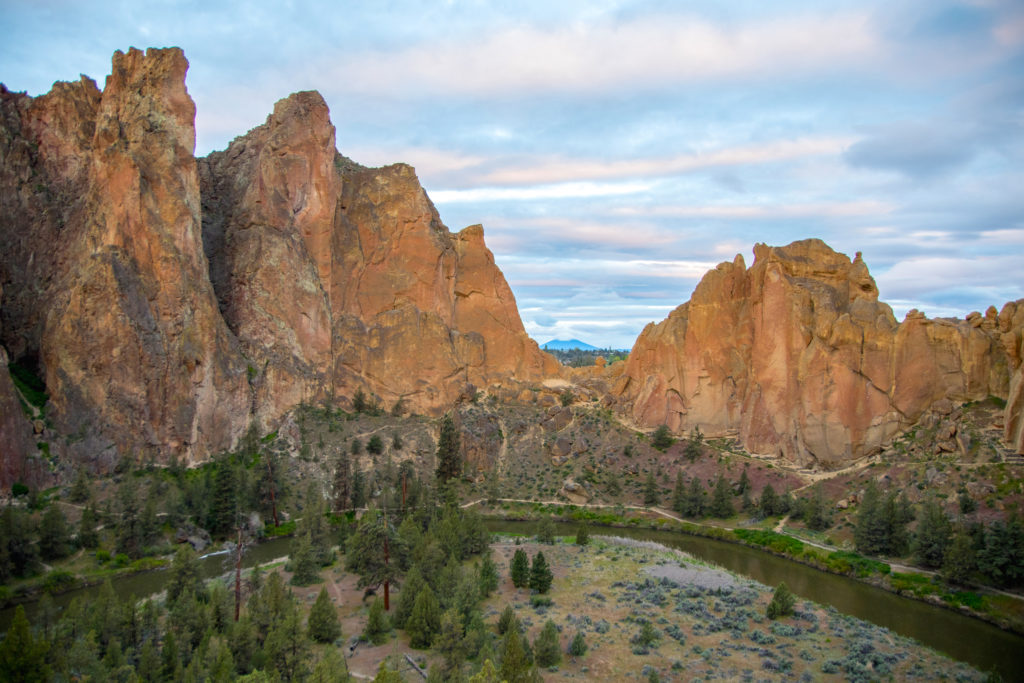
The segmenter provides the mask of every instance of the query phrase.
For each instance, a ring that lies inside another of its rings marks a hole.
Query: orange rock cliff
[[[437,414],[483,389],[502,401],[531,394],[526,388],[563,372],[525,333],[512,292],[484,242],[480,225],[451,234],[408,165],[366,168],[339,154],[327,106],[317,92],[298,93],[279,101],[265,123],[205,158],[195,159],[194,105],[184,85],[188,64],[180,49],[117,52],[103,91],[86,76],[34,98],[0,88],[0,356],[40,375],[50,398],[42,413],[26,405],[7,372],[0,369],[0,487],[17,480],[42,482],[73,461],[103,472],[125,455],[141,461],[197,463],[233,446],[252,423],[267,432],[296,404],[332,402],[345,407],[359,390],[389,408],[398,403],[415,412]],[[997,396],[1006,399],[1005,438],[1024,451],[1023,300],[964,320],[928,320],[914,313],[898,324],[859,256],[852,261],[814,239],[782,247],[757,246],[749,270],[741,257],[708,273],[687,303],[641,334],[626,365],[603,373],[615,379],[609,399],[636,424],[737,435],[751,452],[779,454],[799,464],[831,466],[875,451],[937,403]]]

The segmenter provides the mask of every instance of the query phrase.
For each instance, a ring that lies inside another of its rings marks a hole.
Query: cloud
[[[640,183],[612,183],[571,182],[529,187],[517,187],[511,188],[489,187],[459,190],[436,190],[429,193],[435,204],[445,204],[468,202],[551,200],[570,198],[604,197],[642,193],[650,189],[650,184]]]
[[[845,160],[853,167],[898,172],[912,178],[924,179],[943,174],[968,163],[976,154],[975,140],[965,131],[952,129],[941,125],[921,123],[902,123],[882,127],[871,135],[851,145],[844,155]]]
[[[423,92],[499,97],[541,92],[607,92],[624,89],[630,90],[758,75],[789,78],[798,73],[819,72],[868,59],[879,47],[867,13],[849,12],[818,16],[812,14],[728,25],[692,15],[666,14],[641,16],[624,21],[578,21],[552,29],[525,24],[499,27],[482,36],[462,37],[453,41],[429,41],[400,50],[363,53],[329,66],[355,91],[385,93],[399,89]]]
[[[891,212],[895,208],[894,204],[875,200],[853,200],[794,204],[786,203],[694,205],[677,205],[665,204],[652,207],[626,208],[616,209],[615,213],[628,216],[643,215],[669,216],[683,218],[696,217],[748,219],[811,217],[878,216]]]

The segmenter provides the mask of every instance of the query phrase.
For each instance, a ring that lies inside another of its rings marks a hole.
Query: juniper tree
[[[711,511],[712,516],[719,518],[727,518],[736,514],[731,501],[732,493],[731,487],[721,472],[716,481],[712,496]]]
[[[660,491],[653,470],[649,470],[645,481],[644,488],[643,501],[645,506],[652,506],[658,504],[660,497]]]
[[[507,605],[500,615],[497,624],[497,628],[499,635],[504,635],[509,629],[513,628],[518,629],[519,623],[514,611],[511,605]]]
[[[681,515],[685,515],[687,510],[686,487],[683,475],[682,470],[678,470],[672,494],[672,502],[671,506],[673,511]]]
[[[583,632],[578,630],[570,643],[568,650],[568,654],[574,658],[584,656],[588,649]]]
[[[489,551],[484,556],[477,568],[477,580],[479,591],[481,598],[486,599],[498,587],[499,579],[496,565],[493,560]]]
[[[351,464],[348,453],[341,449],[338,454],[335,465],[333,488],[334,500],[334,510],[339,511],[348,509],[350,501],[352,497],[352,471]]]
[[[432,647],[443,657],[443,664],[440,671],[443,675],[442,680],[449,681],[458,680],[458,676],[466,657],[466,648],[462,616],[456,609],[448,609],[441,616],[437,634]]]
[[[387,617],[385,613],[383,600],[379,597],[376,597],[371,604],[366,625],[363,632],[363,638],[371,642],[376,646],[388,641],[390,627]]]
[[[420,590],[427,585],[417,564],[412,564],[402,584],[392,618],[395,626],[399,628],[404,628],[413,608],[417,596]]]
[[[440,618],[441,614],[439,602],[428,584],[422,588],[416,598],[411,614],[406,622],[405,629],[410,638],[410,645],[415,648],[430,648],[440,627]]]
[[[308,635],[314,642],[327,643],[337,640],[341,635],[341,627],[336,610],[329,597],[326,587],[322,587],[310,611],[307,626]]]
[[[795,598],[785,582],[781,582],[774,591],[772,599],[767,608],[767,617],[772,620],[792,615],[795,607]]]
[[[561,660],[561,653],[557,627],[553,621],[549,619],[544,625],[534,644],[535,661],[539,667],[549,667],[557,665]]]
[[[917,531],[914,546],[914,554],[916,559],[921,565],[931,568],[938,568],[942,566],[946,549],[951,539],[952,529],[948,518],[939,503],[930,498],[923,504],[918,517]]]
[[[651,443],[652,447],[660,451],[664,451],[675,442],[667,425],[663,423],[656,428],[652,436]]]
[[[505,634],[502,647],[501,666],[499,673],[499,678],[508,683],[523,683],[528,680],[530,669],[530,663],[527,657],[518,628],[511,628]]]
[[[703,435],[697,426],[691,432],[684,450],[685,457],[692,463],[696,460],[703,454]]]
[[[778,502],[776,493],[771,484],[766,484],[762,490],[758,505],[759,512],[761,517],[769,517],[777,514]]]
[[[526,553],[522,548],[517,548],[513,556],[510,567],[510,577],[514,586],[518,588],[526,587],[529,583],[529,561]]]
[[[552,572],[542,552],[539,551],[534,557],[531,565],[529,579],[529,587],[539,593],[546,593],[550,588],[553,578]]]
[[[589,544],[589,530],[587,524],[581,522],[577,529],[575,540],[576,545],[584,546]]]
[[[38,532],[39,552],[42,559],[49,561],[57,560],[68,555],[72,549],[71,534],[63,512],[57,503],[51,503],[44,514],[39,526]]]
[[[446,483],[461,476],[462,472],[462,466],[460,450],[460,438],[450,413],[445,415],[442,421],[436,456],[436,477],[439,483]]]
[[[705,488],[696,476],[691,478],[687,490],[685,516],[698,519],[704,517],[706,513],[707,503],[707,494]]]

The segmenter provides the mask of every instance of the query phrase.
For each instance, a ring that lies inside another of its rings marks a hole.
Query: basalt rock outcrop
[[[205,159],[195,159],[194,105],[184,85],[188,64],[179,48],[118,52],[102,92],[91,79],[56,84],[50,93],[35,98],[0,87],[0,276],[6,297],[0,313],[0,342],[17,362],[38,370],[51,396],[49,410],[59,454],[106,469],[124,455],[140,460],[196,462],[233,445],[252,423],[267,431],[291,408],[302,401],[347,404],[358,389],[388,407],[400,402],[410,410],[437,413],[479,390],[521,392],[520,384],[557,372],[557,363],[526,336],[509,287],[484,244],[480,226],[450,234],[409,166],[367,169],[338,154],[326,104],[317,93],[298,93],[279,102],[266,122]],[[6,448],[0,456],[0,484],[6,483],[25,455]]]
[[[878,301],[878,291],[859,253],[853,261],[818,240],[805,240],[782,247],[755,246],[755,262],[748,270],[741,255],[706,274],[690,299],[660,323],[646,326],[612,392],[623,408],[638,424],[652,426],[664,423],[678,433],[698,427],[707,434],[737,434],[746,448],[755,453],[777,455],[802,465],[830,467],[872,453],[918,420],[938,400],[966,401],[995,396],[1009,399],[1006,412],[1006,436],[1020,447],[1021,335],[1024,324],[1024,301],[1007,304],[999,314],[994,308],[963,320],[929,319],[914,310],[899,324],[888,305]]]

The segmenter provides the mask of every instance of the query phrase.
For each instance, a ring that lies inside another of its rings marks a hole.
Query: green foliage
[[[370,605],[367,622],[362,635],[363,639],[371,642],[375,645],[381,645],[389,639],[390,626],[385,612],[383,600],[377,596]]]
[[[441,680],[449,681],[458,680],[458,674],[466,657],[466,644],[463,636],[464,628],[461,614],[456,609],[448,609],[441,615],[438,633],[433,645],[435,650],[443,657],[443,663],[439,672],[442,676]]]
[[[536,538],[538,542],[546,544],[554,544],[555,540],[555,526],[553,520],[549,517],[545,517],[540,522],[537,529]]]
[[[382,454],[384,449],[383,439],[377,434],[373,434],[367,442],[367,451],[372,454],[377,455]]]
[[[481,598],[486,599],[497,589],[499,581],[497,567],[491,556],[490,552],[486,552],[477,569],[477,582]]]
[[[942,568],[945,552],[952,538],[952,525],[939,503],[933,499],[924,501],[919,514],[916,535],[913,548],[916,561],[925,567],[934,568]]]
[[[529,587],[533,590],[539,593],[547,593],[553,580],[553,575],[542,552],[539,551],[534,557],[530,568],[529,581]]]
[[[12,381],[17,389],[29,404],[40,410],[44,409],[48,399],[45,384],[35,372],[25,364],[17,362],[9,362],[8,368]]]
[[[436,456],[436,478],[441,483],[446,483],[453,479],[460,477],[462,473],[462,464],[460,448],[460,439],[453,420],[451,414],[446,414],[442,421]]]
[[[33,637],[23,606],[17,605],[12,623],[0,645],[0,681],[44,682],[50,679],[50,671],[47,662],[48,643],[42,638],[37,639]]]
[[[703,447],[704,437],[699,428],[695,427],[689,437],[684,450],[684,456],[691,462],[695,462],[703,453]]]
[[[655,646],[660,639],[660,634],[650,621],[644,620],[641,624],[640,631],[630,640],[641,649],[640,654],[645,654],[648,649]]]
[[[166,599],[169,606],[175,604],[182,595],[205,596],[205,588],[200,572],[200,567],[197,556],[191,545],[186,543],[179,546],[172,561],[169,578],[166,587]]]
[[[430,586],[426,584],[420,591],[416,597],[412,611],[405,625],[405,629],[410,638],[410,645],[418,649],[430,647],[440,627],[440,606],[436,597]]]
[[[660,451],[664,451],[670,447],[675,441],[672,436],[671,432],[666,424],[661,424],[654,431],[651,438],[651,446]]]
[[[660,499],[660,491],[653,470],[648,470],[644,486],[643,501],[645,506],[652,506],[657,505]]]
[[[792,537],[766,530],[750,529],[735,529],[732,533],[737,537],[748,543],[764,547],[781,554],[798,557],[802,554],[805,547],[802,542]]]
[[[710,511],[712,516],[718,518],[728,518],[736,513],[731,501],[732,493],[731,487],[722,473],[719,473],[713,490]]]
[[[352,470],[349,455],[343,450],[339,452],[335,464],[334,479],[333,483],[334,505],[334,510],[339,511],[348,509],[352,494]]]
[[[90,498],[90,491],[89,480],[84,468],[79,468],[74,482],[69,492],[69,501],[78,504],[84,503]]]
[[[568,654],[574,658],[584,656],[588,649],[588,648],[583,631],[577,631],[570,644],[568,650]]]
[[[208,520],[206,527],[214,536],[225,536],[237,529],[239,479],[234,462],[230,456],[224,455],[215,460],[214,482]]]
[[[506,683],[525,683],[529,681],[530,665],[518,628],[511,628],[505,633],[502,645],[501,666],[499,673],[499,678]]]
[[[953,537],[944,557],[941,573],[946,581],[955,584],[966,584],[977,567],[976,553],[973,539],[965,529],[959,528]]]
[[[758,510],[761,517],[770,517],[779,514],[778,507],[778,497],[774,489],[770,484],[766,484],[761,493],[758,504]]]
[[[314,642],[327,643],[333,642],[341,637],[341,628],[336,609],[332,603],[325,587],[323,587],[319,593],[317,598],[310,611],[307,624],[307,631],[309,636]]]
[[[319,565],[308,533],[304,533],[293,540],[290,556],[290,568],[293,573],[291,583],[298,586],[307,586],[320,581],[319,570]]]
[[[37,572],[40,567],[38,548],[34,540],[35,530],[30,517],[25,510],[8,505],[0,516],[0,583],[5,583],[12,578],[28,576]]]
[[[773,620],[793,615],[795,607],[795,598],[789,589],[785,582],[781,582],[774,591],[772,599],[767,608],[766,614],[769,619]]]
[[[588,545],[590,540],[588,527],[585,523],[581,523],[577,528],[575,540],[576,545],[584,546]]]
[[[561,660],[561,651],[557,627],[553,621],[549,619],[544,625],[534,644],[534,654],[537,665],[541,667],[549,667],[557,665]]]
[[[507,605],[500,615],[497,624],[497,628],[499,635],[504,635],[510,628],[519,629],[519,622],[511,605]]]
[[[568,407],[573,403],[574,397],[573,392],[569,389],[565,389],[560,395],[560,402],[563,407]]]
[[[416,598],[421,590],[427,585],[418,565],[414,563],[410,568],[402,584],[392,618],[395,626],[399,628],[405,628],[406,623],[413,610]]]
[[[403,540],[394,530],[384,515],[379,510],[371,509],[363,515],[355,532],[349,537],[345,556],[347,569],[359,575],[358,587],[362,588],[379,586],[386,581],[393,581],[401,575],[400,563],[396,561],[387,561],[385,551],[385,541],[387,541],[388,553],[398,557],[407,551]]]
[[[72,550],[72,542],[70,530],[63,512],[57,503],[51,503],[47,508],[39,525],[38,534],[39,553],[43,560],[52,561],[66,557]]]

